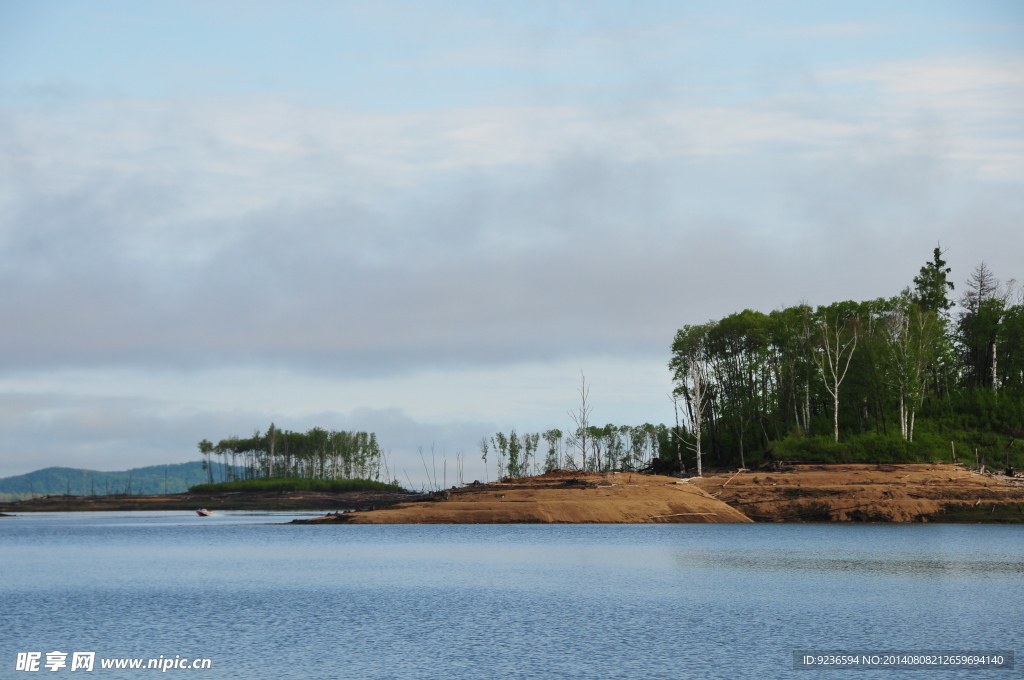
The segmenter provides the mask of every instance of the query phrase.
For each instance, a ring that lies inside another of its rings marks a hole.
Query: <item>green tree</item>
[[[522,468],[524,464],[523,457],[523,444],[513,427],[508,438],[508,452],[507,475],[510,477],[518,477],[522,475]]]
[[[214,450],[214,447],[212,443],[204,438],[198,444],[198,449],[201,454],[203,460],[204,468],[207,474],[208,482],[213,483],[211,454]]]
[[[1001,388],[1019,396],[1024,395],[1024,294],[1017,304],[1011,305],[1006,308],[998,332],[999,356],[1002,357],[999,362],[1000,382]]]
[[[694,439],[691,447],[695,455],[698,476],[702,476],[703,462],[703,450],[702,445],[705,415],[711,398],[712,377],[709,365],[710,344],[708,339],[713,323],[696,326],[686,326],[678,332],[672,347],[673,355],[669,365],[672,370],[675,384],[674,392],[683,398],[686,408],[685,413],[689,431]]]
[[[487,457],[489,450],[489,446],[488,441],[486,437],[482,437],[479,443],[479,447],[481,452],[481,457],[484,464],[485,470],[485,482],[489,481],[487,476],[488,474],[487,461]]]
[[[542,436],[548,447],[544,463],[544,470],[548,471],[560,468],[561,464],[561,458],[560,454],[563,435],[562,431],[557,429],[552,429],[544,432]]]
[[[938,315],[936,311],[919,306],[907,293],[891,300],[891,306],[885,320],[886,339],[891,361],[889,375],[897,395],[899,420],[902,437],[908,441],[913,441],[915,416],[923,400],[927,366],[936,359],[939,328]]]
[[[498,432],[492,437],[491,442],[493,451],[497,454],[497,465],[499,480],[505,470],[505,462],[508,455],[509,439],[505,434]]]
[[[967,288],[961,299],[961,311],[958,326],[962,365],[966,383],[972,387],[987,387],[998,390],[998,344],[999,328],[1005,309],[1006,297],[1000,295],[1000,282],[982,261],[973,271],[966,284]]]
[[[948,298],[948,293],[956,288],[952,281],[947,280],[951,270],[942,258],[944,253],[938,245],[933,252],[933,259],[921,267],[919,275],[914,278],[916,300],[922,309],[940,314],[946,314],[953,304]]]

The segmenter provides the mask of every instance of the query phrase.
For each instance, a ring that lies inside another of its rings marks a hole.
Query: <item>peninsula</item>
[[[431,494],[427,498],[373,510],[332,514],[293,523],[336,523],[371,524],[398,523],[694,523],[785,522],[947,522],[1024,523],[1024,479],[980,474],[953,464],[852,465],[779,465],[775,471],[718,471],[699,478],[680,478],[632,473],[580,473],[556,470],[534,477],[509,479],[499,483],[470,485]]]

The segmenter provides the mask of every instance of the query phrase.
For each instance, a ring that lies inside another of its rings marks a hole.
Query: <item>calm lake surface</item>
[[[924,677],[1020,678],[1024,664],[1024,526],[763,525],[280,526],[297,515],[229,513],[203,519],[187,513],[54,513],[0,519],[0,677],[39,677],[14,671],[17,652],[96,651],[95,677],[151,677],[160,671],[100,669],[99,658],[176,656],[212,659],[210,670],[168,669],[165,677],[222,678],[703,678]],[[793,670],[793,650],[1016,650],[1016,670]],[[45,677],[75,676],[68,668],[38,671]]]

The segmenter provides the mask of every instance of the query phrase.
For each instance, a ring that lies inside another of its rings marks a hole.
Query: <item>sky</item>
[[[669,348],[676,329],[738,311],[893,296],[906,287],[940,242],[958,284],[983,260],[1001,279],[1024,279],[1024,8],[1018,0],[897,2],[455,2],[77,2],[0,0],[0,477],[54,465],[109,470],[198,459],[195,444],[268,427],[374,430],[394,466],[417,484],[424,480],[418,446],[450,458],[465,451],[467,480],[486,475],[474,443],[496,431],[568,429],[582,374],[591,387],[592,422],[626,424],[672,422]]]

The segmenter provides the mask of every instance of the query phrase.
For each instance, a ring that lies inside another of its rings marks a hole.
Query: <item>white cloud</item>
[[[480,429],[556,425],[577,368],[595,368],[594,384],[612,384],[605,420],[632,423],[661,408],[669,341],[675,328],[741,309],[893,294],[908,283],[940,238],[961,272],[984,257],[1002,277],[1018,276],[1024,169],[1024,69],[1019,61],[922,59],[812,72],[815,89],[733,101],[682,87],[624,106],[585,103],[443,108],[396,113],[309,106],[265,99],[73,99],[56,106],[8,107],[0,118],[0,374],[0,440],[7,467],[24,467],[30,442],[42,438],[39,456],[108,456],[115,467],[133,456],[189,458],[196,438],[223,436],[285,418],[298,423],[376,427],[406,447],[438,438],[474,443]]]
[[[550,359],[574,352],[653,351],[682,323],[746,306],[770,306],[802,298],[821,258],[806,258],[840,238],[871,259],[894,233],[928,244],[995,174],[1005,183],[1022,164],[1020,119],[1010,119],[1022,93],[1019,64],[911,62],[819,73],[824,95],[775,97],[727,105],[685,98],[640,104],[624,112],[577,106],[477,108],[375,114],[265,102],[219,100],[78,102],[53,111],[8,110],[0,169],[7,191],[0,206],[0,275],[12,293],[0,306],[15,323],[0,339],[11,367],[30,362],[203,365],[207,362],[286,361],[376,372],[444,364]],[[901,287],[910,276],[897,267],[864,293],[857,267],[821,292],[838,296],[873,295]],[[715,262],[730,262],[742,273],[681,304],[679,290],[717,277]],[[792,267],[803,268],[802,280],[783,284]],[[853,83],[873,88],[861,94],[844,90]],[[952,85],[936,86],[946,72]],[[580,340],[574,329],[590,324]]]
[[[926,146],[932,152],[942,152],[945,157],[958,162],[963,171],[974,173],[981,179],[1021,183],[1024,178],[1024,61],[1017,59],[956,59],[941,58],[913,60],[833,71],[827,75],[829,79],[837,83],[868,84],[879,91],[877,110],[864,112],[864,118],[877,124],[885,124],[892,139]]]

